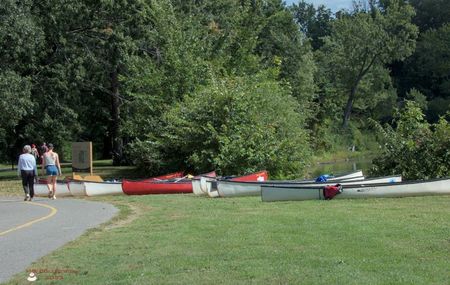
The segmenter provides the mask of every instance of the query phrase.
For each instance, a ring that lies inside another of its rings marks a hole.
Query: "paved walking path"
[[[74,199],[63,199],[51,200],[44,198],[35,198],[33,202],[25,202],[18,198],[0,197],[0,283],[7,281],[15,274],[24,271],[33,262],[83,234],[87,229],[92,228],[111,219],[119,210],[110,204]]]

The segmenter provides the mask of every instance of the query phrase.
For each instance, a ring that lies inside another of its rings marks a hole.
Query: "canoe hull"
[[[72,196],[72,195],[68,187],[68,184],[62,181],[58,181],[56,185],[56,189],[55,193],[56,197],[65,197]],[[42,197],[48,197],[48,193],[49,193],[48,187],[45,181],[42,180],[40,181],[34,185],[35,196]]]
[[[343,185],[353,185],[360,184],[364,183],[365,185],[369,184],[386,183],[392,183],[401,182],[402,180],[401,176],[390,176],[388,177],[383,177],[364,180],[363,181],[359,180],[354,181],[353,178],[348,181],[346,180],[342,181],[320,182],[310,182],[298,181],[283,182],[277,181],[255,182],[246,182],[224,181],[218,181],[217,184],[218,192],[220,197],[233,197],[256,196],[261,196],[261,186],[286,186],[290,185],[302,187],[322,187],[333,184],[339,183]]]
[[[127,195],[137,195],[160,194],[169,194],[190,193],[194,192],[193,191],[192,181],[173,182],[147,182],[133,181],[123,180],[122,183],[123,192]]]
[[[258,172],[243,176],[231,178],[232,179],[222,180],[225,181],[232,181],[237,183],[242,182],[249,182],[254,181],[259,182],[263,182],[268,180],[268,172],[266,171],[261,171],[259,172]],[[218,181],[215,180],[211,181],[206,180],[207,195],[212,198],[216,198],[221,196],[220,195],[218,189]]]
[[[198,196],[203,196],[204,194],[204,193],[201,189],[201,180],[199,179],[195,179],[193,180],[192,181],[192,185],[193,193]]]
[[[358,185],[353,185],[343,186],[342,193],[335,196],[334,199],[350,199],[373,198],[392,198],[441,195],[450,195],[450,179],[438,179],[440,180],[424,181],[404,182],[388,184]],[[266,202],[279,201],[295,201],[324,199],[323,191],[323,187],[312,187],[306,188],[291,186],[261,186],[261,193],[262,201]]]
[[[171,173],[159,176],[146,179],[140,181],[143,182],[152,182],[164,180],[173,179],[181,178],[184,176],[183,172],[173,172],[175,173]]]
[[[72,195],[77,197],[86,196],[86,193],[84,181],[79,181],[73,180],[68,182],[68,187]]]
[[[123,191],[122,190],[122,184],[119,182],[94,182],[84,181],[85,191],[87,196],[94,196],[115,195],[124,195]]]
[[[194,194],[198,196],[207,196],[207,181],[215,181],[216,179],[216,172],[214,171],[212,172],[195,177],[192,181],[193,191]]]

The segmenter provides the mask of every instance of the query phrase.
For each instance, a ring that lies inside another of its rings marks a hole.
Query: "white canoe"
[[[57,181],[55,193],[56,197],[63,197],[72,196],[71,192],[69,190],[67,183],[63,181]],[[40,179],[39,183],[34,184],[34,188],[35,196],[44,197],[48,197],[49,190],[47,185],[45,181]]]
[[[211,198],[215,198],[219,197],[219,195],[217,185],[217,180],[206,180],[205,183],[206,187],[206,191],[207,195]]]
[[[196,196],[207,196],[208,194],[208,190],[207,190],[210,186],[207,185],[207,183],[209,183],[213,181],[216,181],[216,179],[217,178],[213,177],[201,176],[203,177],[195,178],[192,180],[193,192]]]
[[[192,182],[193,193],[198,196],[202,196],[204,194],[202,190],[201,191],[201,186],[200,179],[193,179]]]
[[[405,197],[443,195],[450,195],[450,178],[425,181],[417,181],[394,183],[389,183],[369,185],[365,184],[357,185],[342,186],[342,192],[334,197],[334,199],[369,198],[382,198]],[[275,201],[295,201],[324,199],[324,191],[323,187],[314,187],[304,188],[293,186],[261,186],[261,193],[262,201],[268,202]]]
[[[82,196],[86,196],[86,193],[84,181],[76,180],[72,180],[68,182],[68,186],[69,190],[73,196],[79,197]]]
[[[327,185],[332,185],[338,183],[345,185],[352,185],[364,183],[365,184],[390,183],[394,183],[403,181],[401,176],[387,176],[389,177],[384,177],[368,179],[364,180],[354,180],[355,178],[348,180],[341,181],[337,180],[324,182],[315,182],[293,181],[286,182],[284,181],[277,181],[255,182],[245,182],[221,181],[217,181],[218,197],[234,197],[253,196],[257,196],[261,195],[261,186],[286,186],[290,185],[304,187],[323,187]]]
[[[85,191],[87,196],[91,196],[112,195],[124,195],[124,192],[122,190],[122,183],[120,182],[98,182],[84,181]]]

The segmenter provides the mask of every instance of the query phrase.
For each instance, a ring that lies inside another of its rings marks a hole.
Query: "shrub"
[[[416,102],[411,101],[407,101],[405,106],[401,111],[397,111],[394,117],[393,125],[396,125],[395,130],[392,126],[381,127],[378,123],[376,126],[383,142],[382,149],[382,153],[374,159],[373,174],[379,175],[402,174],[405,179],[425,179],[443,177],[450,175],[450,125],[447,120],[441,118],[438,123],[434,124],[427,123],[420,107]]]
[[[150,161],[175,168],[189,169],[197,173],[215,169],[222,174],[241,174],[263,169],[268,169],[272,177],[291,177],[300,175],[309,161],[310,153],[308,133],[304,130],[305,118],[299,109],[299,104],[290,94],[289,86],[281,85],[276,79],[277,75],[275,71],[266,71],[257,75],[241,77],[230,77],[222,79],[215,79],[206,87],[185,97],[183,102],[177,104],[165,115],[166,129],[157,142],[138,143],[134,145],[135,150],[144,145],[161,154],[159,155],[152,154]],[[149,163],[147,167],[155,167],[155,163]]]

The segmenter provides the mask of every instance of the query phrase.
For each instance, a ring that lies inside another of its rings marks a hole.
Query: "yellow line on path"
[[[48,219],[53,216],[57,213],[57,209],[51,206],[44,204],[33,202],[27,202],[27,204],[30,204],[40,206],[47,208],[48,208],[52,211],[49,214],[43,217],[36,219],[33,220],[21,225],[15,227],[5,231],[1,232],[0,231],[0,236],[2,236],[17,230],[30,226],[38,222]]]

